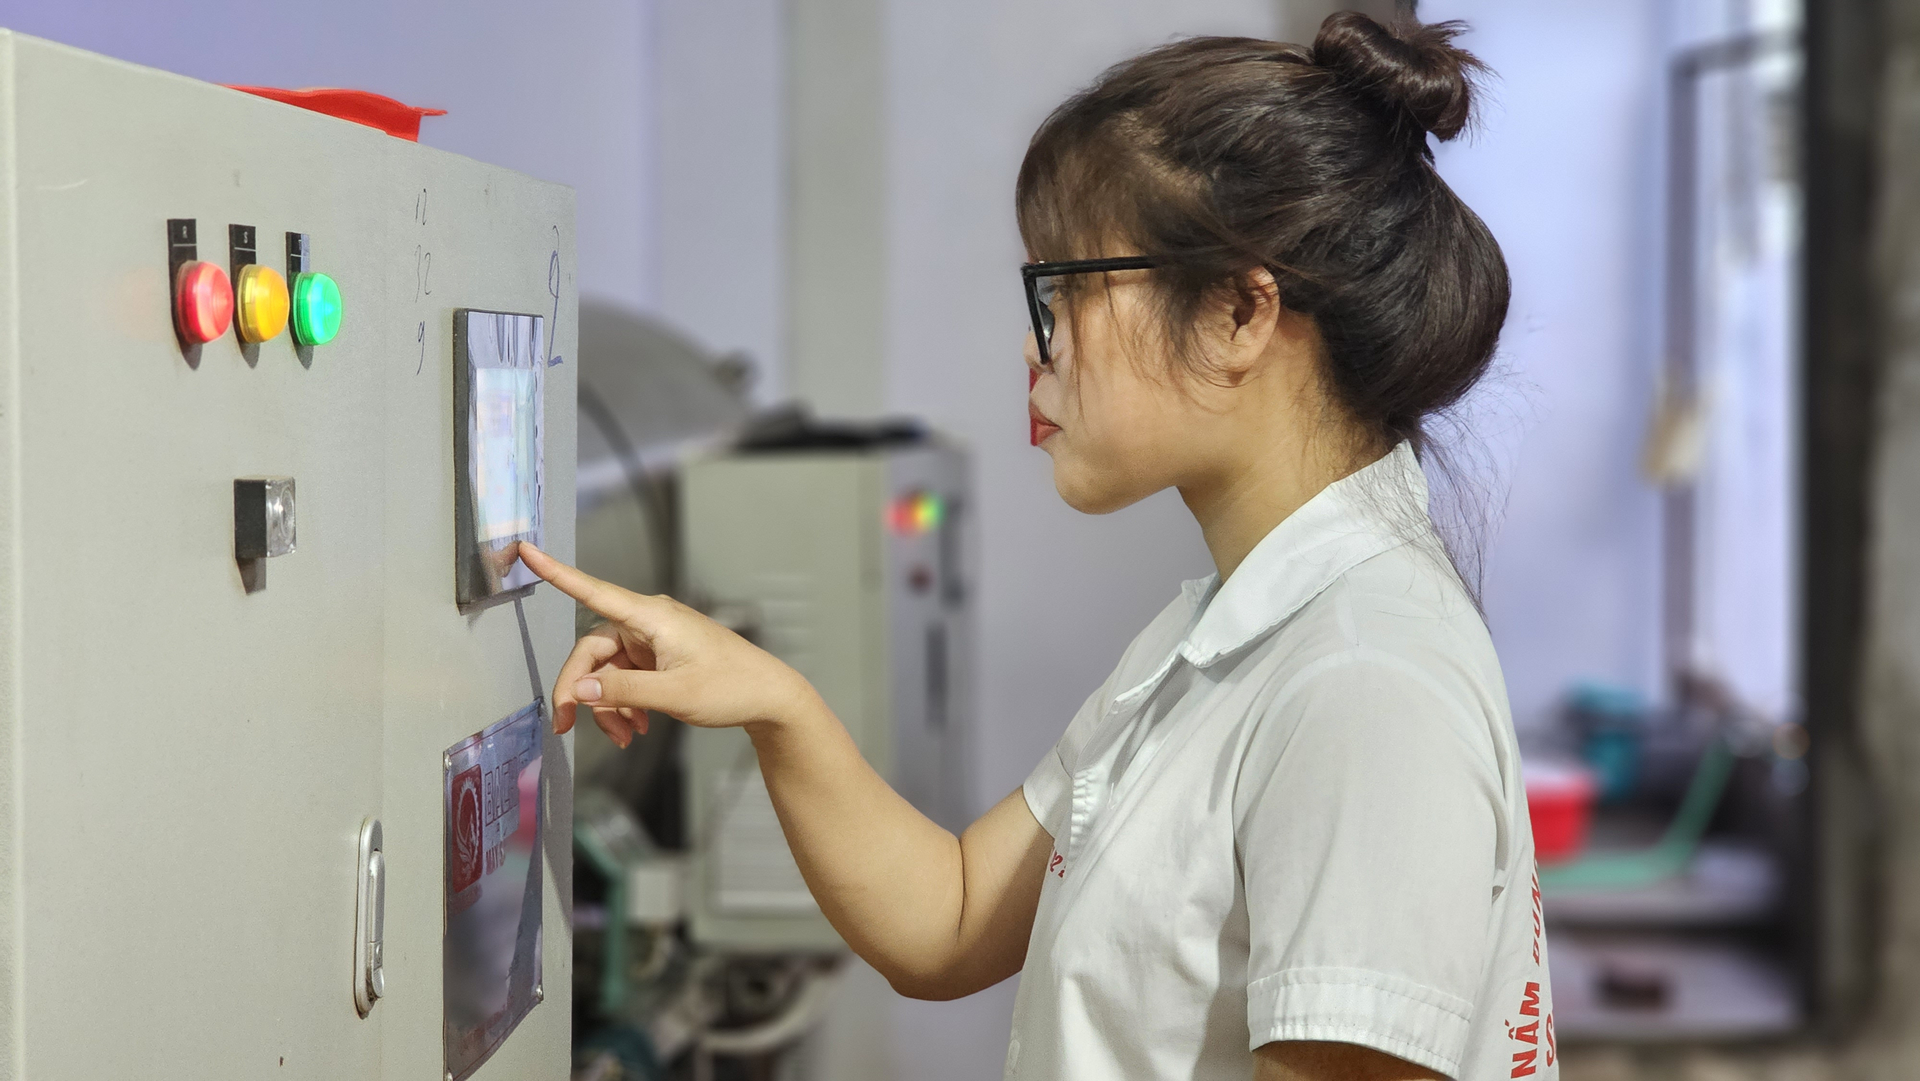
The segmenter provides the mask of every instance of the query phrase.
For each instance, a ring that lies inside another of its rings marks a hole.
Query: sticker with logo
[[[460,893],[479,881],[483,873],[484,845],[482,834],[482,798],[481,769],[477,765],[452,777],[452,815],[448,875],[448,891],[450,895]]]

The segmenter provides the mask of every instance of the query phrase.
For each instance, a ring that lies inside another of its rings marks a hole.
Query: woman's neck
[[[1269,444],[1267,452],[1230,465],[1212,476],[1180,488],[1182,498],[1197,521],[1222,581],[1229,578],[1251,552],[1273,529],[1329,485],[1378,459],[1381,451],[1331,452],[1323,441],[1296,442]]]

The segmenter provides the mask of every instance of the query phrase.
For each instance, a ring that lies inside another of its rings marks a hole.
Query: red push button
[[[233,313],[233,294],[227,274],[217,265],[204,261],[190,261],[181,265],[176,278],[174,292],[174,310],[176,325],[182,337],[191,344],[205,343],[218,338],[228,330]]]

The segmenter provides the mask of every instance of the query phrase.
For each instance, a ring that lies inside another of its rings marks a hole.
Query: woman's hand
[[[579,705],[590,707],[596,724],[621,748],[646,729],[646,710],[656,710],[699,727],[731,727],[777,723],[799,706],[818,701],[813,688],[793,669],[716,622],[671,598],[637,594],[597,579],[551,557],[528,543],[520,544],[520,557],[534,573],[607,620],[579,640],[557,677],[553,697],[556,733],[568,732],[576,722]]]
[[[557,731],[567,732],[582,704],[615,742],[625,747],[651,708],[704,727],[748,726],[763,778],[800,871],[825,915],[850,946],[904,993],[929,998],[955,998],[985,988],[1017,971],[1025,955],[1052,842],[1017,789],[959,839],[928,819],[888,786],[814,689],[796,671],[707,618],[670,599],[637,595],[581,573],[522,543],[521,557],[532,571],[610,621],[581,639],[557,678],[554,698]]]

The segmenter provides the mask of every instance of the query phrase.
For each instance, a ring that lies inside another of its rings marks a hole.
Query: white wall
[[[1510,266],[1515,291],[1496,376],[1473,415],[1476,434],[1485,442],[1496,500],[1510,471],[1511,489],[1488,552],[1484,600],[1520,727],[1544,721],[1571,681],[1597,677],[1660,693],[1658,500],[1636,471],[1659,359],[1661,66],[1667,27],[1659,0],[1547,5],[1520,0],[1428,0],[1420,6],[1423,19],[1465,18],[1473,28],[1461,41],[1495,71],[1477,134],[1439,149],[1440,171],[1496,234]]]
[[[0,8],[0,26],[104,54],[214,82],[288,87],[335,86],[376,91],[414,105],[446,108],[449,115],[423,121],[421,142],[576,188],[581,292],[643,306],[654,300],[651,90],[644,68],[650,48],[647,4],[630,0],[556,0],[536,6],[507,0],[334,0],[318,5],[215,0],[26,0]]]
[[[652,80],[657,106],[653,204],[654,244],[646,254],[657,269],[654,311],[715,353],[743,352],[756,364],[755,397],[764,405],[779,400],[787,390],[787,158],[790,148],[786,127],[787,42],[783,0],[652,0]]]

